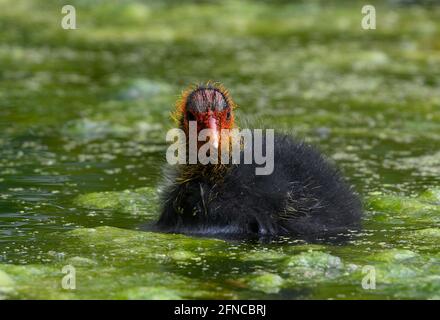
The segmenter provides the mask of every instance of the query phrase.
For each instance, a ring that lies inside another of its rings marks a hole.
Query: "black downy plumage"
[[[179,165],[168,168],[166,183],[161,187],[162,212],[156,226],[159,231],[226,238],[259,238],[284,236],[311,241],[346,238],[351,232],[359,229],[362,212],[360,200],[335,167],[330,163],[313,147],[303,142],[297,141],[288,135],[275,135],[274,154],[274,172],[269,175],[255,175],[256,164],[231,164],[220,170],[213,165],[207,165],[200,171],[200,165]],[[193,109],[195,94],[203,92],[207,111],[210,108],[219,113],[214,115],[221,127],[228,127],[226,119],[231,118],[233,103],[224,87],[208,85],[196,87],[184,94],[180,103],[179,123],[184,127],[184,122],[189,118],[196,119],[203,127],[203,121],[198,118],[205,111],[199,99],[197,106],[197,114],[189,114]],[[214,106],[210,100],[224,99],[223,108]],[[214,94],[205,95],[208,91]],[[227,115],[222,118],[221,112]]]

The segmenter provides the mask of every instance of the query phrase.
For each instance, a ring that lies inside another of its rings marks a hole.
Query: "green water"
[[[360,27],[362,2],[351,1],[255,2],[213,2],[85,1],[68,1],[77,8],[77,30],[61,29],[61,1],[0,0],[0,298],[76,299],[81,298],[154,299],[205,298],[245,299],[250,298],[312,299],[393,298],[440,299],[440,6],[400,6],[397,1],[377,2],[377,30],[364,31]],[[308,244],[291,240],[268,243],[230,242],[138,231],[141,225],[158,218],[156,192],[166,148],[165,131],[173,125],[168,117],[178,93],[190,83],[210,79],[224,82],[239,105],[238,117],[258,126],[290,130],[314,144],[334,160],[364,199],[366,209],[363,232],[345,246]],[[62,289],[62,267],[68,265],[76,267],[76,290]],[[362,289],[364,266],[376,267],[376,289]]]

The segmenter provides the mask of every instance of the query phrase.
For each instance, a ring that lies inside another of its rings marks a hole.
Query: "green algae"
[[[439,13],[437,6],[394,6],[391,2],[375,4],[380,15],[380,27],[370,32],[359,28],[361,2],[233,2],[179,3],[175,1],[71,1],[78,11],[78,31],[60,29],[60,4],[56,1],[1,0],[0,59],[0,245],[0,298],[33,299],[195,299],[318,298],[329,299],[362,298],[440,299],[438,233],[440,212],[439,179],[440,104]],[[157,186],[161,177],[159,169],[166,146],[163,135],[172,124],[168,118],[178,93],[191,83],[210,79],[224,82],[239,105],[240,125],[284,129],[314,143],[334,160],[365,200],[364,230],[346,245],[310,244],[288,239],[268,244],[216,240],[133,230],[151,224],[158,216]],[[77,269],[77,289],[67,290],[61,288],[62,268],[69,264]],[[363,267],[368,265],[376,267],[376,290],[362,289]]]
[[[98,139],[104,138],[110,135],[117,136],[124,136],[130,133],[131,129],[128,127],[116,124],[113,124],[107,121],[99,121],[93,120],[86,118],[74,120],[67,123],[63,129],[63,134],[73,137],[76,137],[82,140],[88,141]]]
[[[245,261],[276,261],[284,259],[286,257],[284,253],[275,251],[266,251],[258,250],[259,249],[251,251],[245,253],[240,256],[241,259]]]
[[[438,277],[439,268],[438,261],[438,257],[420,256],[413,252],[405,250],[394,250],[383,252],[378,255],[371,258],[373,260],[381,260],[383,263],[373,264],[376,270],[378,289],[390,294],[392,292],[396,298],[415,298],[434,299],[438,294],[438,290],[440,287],[440,277]],[[400,288],[396,292],[395,288]]]
[[[8,274],[1,270],[0,271],[0,300],[4,299],[8,294],[10,295],[14,288],[14,282],[10,277]]]
[[[287,259],[285,266],[284,272],[289,274],[289,280],[294,283],[312,282],[317,283],[341,276],[344,269],[344,265],[341,259],[325,252],[315,251],[311,251],[309,252],[303,252]]]
[[[370,257],[371,261],[376,261],[392,263],[400,262],[405,261],[409,259],[413,259],[417,257],[417,253],[414,252],[409,250],[395,249],[391,249],[389,250],[381,251]]]
[[[279,275],[270,273],[265,273],[263,274],[259,274],[251,278],[248,282],[249,287],[255,290],[261,291],[265,293],[278,293],[284,281],[283,280]]]
[[[405,221],[411,221],[414,225],[421,224],[427,225],[439,222],[440,220],[440,207],[438,204],[438,189],[428,189],[416,197],[408,197],[389,194],[390,195],[378,193],[380,194],[372,193],[367,199],[367,205],[373,210],[380,213],[375,215],[375,219],[385,222],[394,223],[402,223]]]
[[[419,197],[419,199],[423,200],[428,202],[440,204],[440,189],[438,188],[434,188],[436,189],[430,189],[423,192]]]
[[[394,212],[400,214],[410,214],[424,212],[436,212],[440,210],[438,206],[425,202],[421,201],[416,198],[411,198],[403,196],[384,195],[382,196],[375,196],[369,200],[369,205],[374,209],[380,211],[387,211]]]
[[[148,232],[143,232],[106,227],[102,227],[94,229],[77,229],[59,236],[63,240],[65,253],[63,260],[56,259],[49,265],[30,265],[26,266],[0,265],[0,271],[9,273],[2,278],[2,287],[14,282],[16,286],[13,292],[5,291],[6,297],[11,298],[21,294],[24,298],[56,299],[57,292],[61,294],[59,298],[102,298],[127,299],[173,299],[209,296],[209,289],[203,290],[204,285],[197,282],[192,285],[187,285],[189,280],[186,276],[175,273],[163,274],[163,269],[168,266],[178,266],[183,261],[190,260],[191,264],[196,264],[208,254],[215,254],[223,241],[207,239],[197,243],[183,236],[164,235]],[[67,290],[62,288],[61,283],[63,277],[62,268],[66,265],[70,265],[76,268],[76,290]],[[108,286],[115,291],[109,295],[99,289]],[[142,271],[132,267],[137,265],[143,266]],[[82,256],[75,255],[78,248],[82,252]],[[118,282],[114,282],[115,278],[119,278]]]
[[[400,167],[404,169],[413,169],[419,171],[422,175],[426,176],[433,175],[440,175],[440,151],[434,154],[430,154],[416,157],[410,157],[403,159],[400,164]]]
[[[439,243],[437,242],[440,241],[440,228],[426,228],[424,229],[416,230],[411,233],[411,236],[421,242],[429,242],[433,244]]]
[[[166,287],[138,287],[136,288],[132,288],[121,292],[117,294],[117,299],[138,300],[178,300],[183,298],[180,292],[175,292]]]
[[[25,266],[1,265],[0,269],[6,276],[7,287],[12,289],[2,291],[5,298],[17,297],[45,299],[62,298],[166,299],[210,298],[214,297],[233,298],[248,298],[260,294],[278,294],[285,290],[289,290],[304,286],[314,288],[319,284],[325,286],[334,285],[351,287],[352,292],[359,290],[364,275],[361,271],[364,265],[375,266],[377,289],[371,294],[381,297],[407,298],[412,296],[420,298],[435,298],[438,285],[435,273],[439,271],[438,266],[439,257],[416,253],[410,250],[400,249],[383,250],[366,256],[360,261],[344,261],[336,255],[317,250],[301,251],[295,254],[279,252],[276,258],[283,262],[274,266],[274,260],[261,259],[268,264],[260,264],[255,260],[247,267],[258,268],[245,277],[235,272],[235,268],[243,268],[242,262],[237,260],[236,251],[251,251],[247,244],[233,244],[225,241],[212,239],[194,239],[183,235],[161,234],[108,227],[101,227],[90,229],[78,229],[56,236],[63,241],[64,259],[55,259],[48,265],[29,265]],[[67,290],[62,288],[61,281],[64,275],[61,270],[66,264],[76,267],[76,290]],[[193,279],[192,271],[202,267],[206,269],[203,279]],[[220,261],[228,266],[226,270],[219,265],[215,265]],[[112,293],[102,292],[103,288],[111,289]],[[396,287],[400,288],[397,293],[392,290]],[[235,292],[236,288],[240,288],[240,292]],[[319,296],[319,290],[315,293]]]
[[[78,196],[73,201],[78,205],[93,209],[99,209],[103,210],[108,209],[114,210],[129,214],[151,216],[157,215],[157,190],[147,187],[132,190],[127,190],[120,192],[112,191],[92,193]]]
[[[153,98],[161,94],[170,94],[172,91],[169,84],[153,81],[149,79],[144,79],[134,79],[127,83],[126,87],[120,90],[116,95],[116,99],[121,100],[148,100]]]
[[[67,263],[74,266],[92,266],[97,264],[97,262],[91,259],[77,256],[76,256],[66,260]]]
[[[100,298],[104,297],[118,299],[162,299],[207,298],[212,297],[212,288],[217,288],[215,294],[225,297],[240,297],[224,287],[214,278],[207,276],[206,282],[192,281],[188,284],[189,276],[180,273],[181,268],[190,269],[199,265],[208,267],[221,259],[234,263],[236,258],[230,244],[224,241],[212,239],[201,239],[197,240],[181,235],[172,235],[143,232],[107,227],[100,227],[91,229],[77,229],[58,236],[64,243],[63,248],[66,252],[62,260],[56,259],[49,265],[18,266],[8,265],[2,266],[17,285],[6,297],[10,298],[20,294],[27,298],[36,298],[51,299],[59,292],[61,298]],[[268,294],[277,294],[286,282],[281,274],[265,271],[256,271],[244,280],[228,273],[226,277],[242,283],[247,289],[241,297],[250,297],[252,292],[260,292]],[[310,251],[299,254],[296,258],[286,254],[283,258],[288,260],[289,268],[301,267],[324,272],[328,268],[324,265],[330,261],[330,268],[340,268],[338,258],[318,251]],[[77,289],[69,291],[62,288],[60,283],[63,276],[62,268],[65,264],[76,267]],[[110,296],[99,291],[99,287],[109,285],[110,280],[118,277],[118,283],[111,285],[114,292]],[[35,290],[29,290],[29,284],[32,280]],[[169,270],[169,274],[165,276],[159,270]],[[132,266],[144,266],[142,272]],[[41,290],[40,285],[49,286],[50,289]],[[75,255],[79,248],[82,256]],[[99,278],[99,285],[92,284]]]

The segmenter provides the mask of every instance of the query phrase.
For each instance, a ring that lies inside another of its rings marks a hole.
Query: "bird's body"
[[[272,175],[255,175],[255,164],[244,164],[232,165],[226,169],[222,180],[213,180],[204,175],[194,176],[189,180],[177,182],[183,168],[175,168],[169,173],[169,180],[162,190],[163,210],[157,225],[160,230],[167,232],[203,235],[220,237],[245,238],[287,236],[309,240],[345,235],[349,230],[358,230],[361,213],[361,206],[358,199],[336,170],[315,150],[306,144],[294,141],[290,136],[278,135],[275,139],[275,166]]]
[[[268,175],[255,175],[256,164],[203,165],[199,164],[192,165],[188,164],[174,166],[168,170],[167,181],[162,188],[162,212],[156,228],[164,232],[180,233],[207,236],[237,238],[253,238],[285,236],[308,240],[316,240],[341,235],[360,227],[361,205],[359,200],[337,170],[314,148],[287,135],[275,135],[274,152],[274,171]],[[200,87],[195,90],[215,90],[211,88]]]

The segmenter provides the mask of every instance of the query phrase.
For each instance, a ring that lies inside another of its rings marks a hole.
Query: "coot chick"
[[[161,188],[161,215],[156,225],[157,229],[163,232],[188,234],[224,238],[273,238],[284,236],[311,241],[344,238],[352,232],[359,229],[362,209],[360,201],[351,188],[336,169],[317,151],[312,147],[287,135],[276,134],[274,138],[274,171],[268,175],[256,175],[256,163],[248,164],[181,164],[167,167],[166,181]],[[197,124],[197,132],[208,127],[213,135],[208,141],[220,150],[219,145],[228,144],[232,141],[219,133],[221,129],[231,129],[235,127],[233,113],[235,105],[227,90],[221,84],[209,84],[192,87],[184,92],[176,104],[175,119],[180,127],[186,134],[187,144],[191,143],[188,136],[190,120]],[[196,145],[200,149],[200,141]]]

